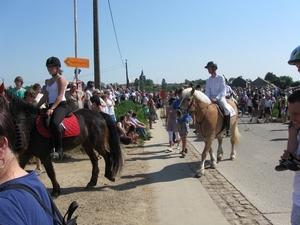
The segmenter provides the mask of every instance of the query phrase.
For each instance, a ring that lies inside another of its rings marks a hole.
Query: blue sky
[[[299,36],[300,4],[299,0],[276,1],[272,0],[208,0],[110,0],[111,7],[121,53],[120,57],[115,37],[107,0],[98,0],[101,83],[126,83],[124,60],[128,60],[128,70],[130,78],[138,77],[143,69],[147,79],[151,79],[156,83],[161,84],[163,77],[168,83],[181,82],[185,80],[207,79],[209,75],[204,68],[207,62],[213,60],[217,62],[219,67],[218,72],[228,78],[242,76],[246,79],[254,80],[258,77],[264,78],[267,72],[272,72],[278,76],[291,76],[295,81],[300,79],[300,75],[294,67],[287,64],[291,51],[300,44]],[[63,75],[71,82],[74,77],[74,68],[67,67],[63,62],[65,57],[75,57],[74,30],[74,0],[0,0],[0,76],[5,78],[6,85],[11,85],[16,76],[22,76],[24,80],[24,86],[31,85],[37,82],[43,84],[45,79],[50,77],[45,66],[46,59],[51,56],[57,56],[62,62]],[[78,44],[78,57],[90,59],[90,69],[82,69],[79,78],[85,82],[94,79],[93,30],[93,0],[77,0]]]

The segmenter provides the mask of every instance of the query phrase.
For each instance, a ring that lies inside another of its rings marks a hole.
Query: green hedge
[[[141,108],[142,108],[142,105],[140,104],[136,104],[129,100],[124,100],[119,104],[115,105],[115,116],[119,122],[120,116],[124,116],[129,110],[133,110],[133,112],[137,113],[137,119],[142,122],[146,124],[147,126],[148,122],[144,117],[144,113]]]

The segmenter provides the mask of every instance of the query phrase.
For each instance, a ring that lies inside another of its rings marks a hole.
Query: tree
[[[139,88],[140,87],[140,83],[139,79],[136,78],[134,83],[135,87],[135,88]]]
[[[280,76],[279,79],[279,84],[280,88],[284,89],[285,88],[288,86],[291,86],[292,82],[293,84],[293,79],[289,76]]]
[[[192,82],[190,81],[186,79],[185,78],[184,84],[188,84]]]
[[[139,82],[140,86],[140,90],[144,90],[145,88],[145,83],[142,81]]]
[[[146,79],[145,84],[145,86],[152,86],[153,88],[154,82],[150,79]]]
[[[162,89],[166,89],[167,88],[167,84],[164,78],[163,77],[161,87]]]
[[[274,83],[274,85],[277,81],[278,83],[278,77],[274,74],[272,72],[268,72],[265,76],[265,78],[263,78],[271,83]]]
[[[228,81],[229,84],[231,84],[233,80],[237,79],[235,78],[230,78]]]

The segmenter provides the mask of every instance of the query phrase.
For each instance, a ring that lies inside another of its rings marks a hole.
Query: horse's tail
[[[102,117],[105,119],[109,133],[109,144],[111,163],[111,169],[113,176],[116,176],[122,169],[124,163],[122,150],[121,149],[119,138],[119,136],[115,122],[112,120],[111,116],[105,113],[101,112]]]
[[[234,143],[235,148],[239,143],[241,135],[238,129],[237,122],[237,120],[235,126],[234,131],[232,136],[233,140],[232,138],[232,143]]]

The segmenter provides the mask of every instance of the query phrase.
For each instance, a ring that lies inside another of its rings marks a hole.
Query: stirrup
[[[231,137],[232,135],[231,131],[230,130],[226,130],[226,135],[227,137]]]
[[[64,157],[64,153],[62,152],[54,152],[50,154],[52,159],[56,159],[56,161],[60,162],[63,158]]]

